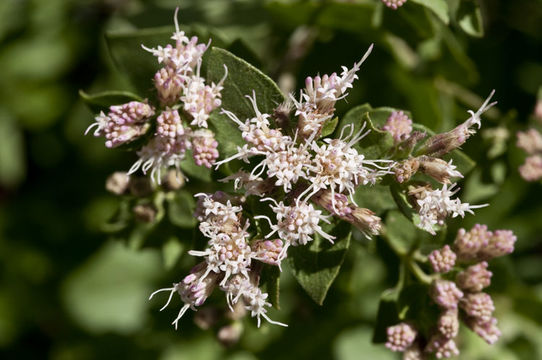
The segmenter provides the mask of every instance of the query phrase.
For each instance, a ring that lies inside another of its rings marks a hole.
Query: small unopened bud
[[[542,152],[542,135],[536,129],[532,128],[524,132],[519,132],[516,134],[517,138],[517,142],[516,145],[520,148],[524,150],[529,154],[533,154],[537,152]]]
[[[479,292],[490,285],[491,282],[492,272],[487,270],[488,266],[487,262],[483,261],[483,262],[470,266],[465,270],[459,273],[456,278],[456,282],[458,286],[462,289],[466,291],[475,292]]]
[[[125,172],[115,172],[109,176],[106,181],[106,190],[112,193],[117,195],[121,195],[127,192],[129,186],[130,178]]]
[[[141,204],[134,207],[133,210],[134,215],[137,220],[142,222],[149,223],[153,222],[155,220],[157,211],[156,210],[152,205],[148,204]]]
[[[426,347],[426,351],[435,354],[436,359],[449,358],[459,355],[459,351],[456,344],[454,340],[446,337],[441,334],[437,334],[432,336],[428,343]]]
[[[477,224],[468,232],[462,228],[458,231],[454,244],[454,249],[459,259],[464,260],[469,260],[476,259],[479,251],[487,245],[490,239],[493,234],[488,229],[486,225]]]
[[[490,320],[495,309],[493,302],[489,294],[479,292],[481,293],[468,294],[461,300],[460,304],[462,309],[466,312],[469,317],[475,318],[484,323],[490,321]]]
[[[397,352],[403,352],[413,344],[417,335],[416,329],[407,323],[401,323],[394,326],[387,327],[387,341],[385,346],[391,350]]]
[[[499,338],[501,336],[501,332],[497,326],[497,319],[492,318],[488,321],[484,322],[477,318],[468,318],[466,321],[467,326],[485,341],[491,345],[495,343]]]
[[[283,249],[283,243],[280,239],[272,240],[257,240],[251,247],[256,255],[254,258],[268,264],[278,266],[281,262],[280,255]]]
[[[376,216],[374,212],[368,209],[364,208],[355,208],[351,216],[353,220],[351,223],[355,226],[363,233],[367,236],[376,235],[380,233],[382,225],[381,217]]]
[[[185,82],[185,80],[173,67],[167,66],[157,72],[154,77],[155,86],[157,90],[159,101],[164,105],[172,105],[179,101],[183,89],[183,85]]]
[[[133,177],[133,175],[130,179],[130,192],[133,196],[140,197],[144,197],[149,195],[152,194],[153,190],[151,182],[147,177]]]
[[[224,326],[218,330],[217,338],[223,346],[230,347],[236,344],[239,340],[242,334],[243,330],[243,325],[239,322],[232,323],[234,324]]]
[[[349,203],[348,198],[344,194],[336,193],[335,192],[332,196],[332,192],[328,190],[322,190],[315,195],[312,199],[316,203],[324,208],[331,213],[335,215],[344,219],[352,214],[353,210],[353,206]]]
[[[447,244],[442,249],[434,250],[428,257],[430,263],[432,267],[434,272],[440,273],[444,273],[448,272],[452,269],[455,264],[456,259],[456,255]]]
[[[463,176],[460,172],[456,170],[456,166],[452,165],[452,159],[449,163],[441,159],[428,156],[419,156],[419,170],[435,179],[437,181],[444,184],[449,184],[452,177],[457,177],[462,178]]]
[[[522,178],[528,181],[532,182],[537,181],[542,179],[542,155],[534,155],[526,158],[525,163],[519,167],[519,171]]]
[[[402,111],[393,111],[382,128],[382,130],[389,132],[393,137],[395,142],[398,143],[407,139],[412,131],[412,120]],[[397,1],[393,0],[391,1],[385,2],[389,7],[388,3],[400,3],[402,6],[402,0]]]
[[[170,169],[166,174],[162,180],[162,185],[165,190],[172,191],[178,190],[182,188],[185,184],[185,179],[182,173],[181,173],[176,169]]]
[[[451,339],[456,337],[458,333],[459,329],[459,324],[458,313],[457,309],[450,309],[443,312],[439,318],[438,323],[438,328],[439,332],[447,338]]]
[[[218,309],[213,307],[204,307],[195,312],[194,317],[194,322],[199,328],[203,330],[207,330],[211,328],[219,322],[220,318],[220,313]]]
[[[419,160],[416,158],[411,158],[398,163],[394,168],[395,176],[398,182],[402,183],[407,181],[418,171],[420,164]]]
[[[453,309],[457,308],[458,302],[463,296],[463,292],[459,290],[454,282],[445,280],[435,280],[432,284],[431,292],[431,296],[434,301],[440,306],[447,309]]]
[[[517,239],[517,238],[511,230],[497,230],[493,232],[493,235],[489,239],[487,245],[481,249],[479,256],[480,258],[487,259],[498,257],[512,253],[514,250],[514,245]]]
[[[217,149],[218,145],[213,132],[209,130],[198,130],[193,133],[192,142],[192,151],[194,160],[196,165],[211,168],[217,158],[218,158],[219,154]]]
[[[420,150],[424,154],[436,157],[440,157],[458,148],[463,145],[471,134],[468,127],[465,123],[463,123],[448,132],[437,134],[427,140]]]

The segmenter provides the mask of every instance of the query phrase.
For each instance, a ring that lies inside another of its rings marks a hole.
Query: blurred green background
[[[498,109],[489,113],[481,132],[463,148],[479,165],[466,179],[463,200],[476,203],[487,202],[491,205],[462,222],[454,221],[451,229],[485,222],[491,228],[512,228],[519,238],[515,254],[490,264],[495,274],[490,293],[494,296],[503,337],[497,345],[490,347],[465,330],[460,345],[462,359],[542,359],[542,185],[525,183],[516,170],[526,156],[515,147],[515,132],[537,121],[532,115],[538,89],[542,84],[542,0],[448,0],[451,16],[418,0],[409,2],[396,12],[383,7],[378,0],[343,1],[171,0],[1,0],[0,13],[0,359],[101,359],[105,358],[162,359],[395,359],[396,355],[370,342],[380,293],[395,282],[396,268],[382,260],[379,242],[358,241],[351,247],[341,272],[322,307],[315,305],[285,270],[281,278],[281,311],[272,310],[271,317],[289,324],[287,329],[264,325],[259,331],[248,318],[240,342],[227,348],[216,341],[217,328],[202,330],[192,323],[193,314],[188,315],[177,332],[169,325],[177,311],[172,307],[159,314],[162,299],[146,302],[151,290],[179,281],[193,263],[190,259],[163,259],[168,240],[159,238],[160,247],[149,244],[138,249],[120,237],[103,233],[103,223],[115,212],[119,200],[104,190],[105,178],[115,170],[127,170],[135,154],[106,150],[101,140],[82,135],[93,116],[78,97],[79,88],[89,92],[129,88],[128,81],[115,71],[104,41],[104,32],[171,25],[174,6],[181,6],[180,22],[214,31],[232,44],[232,49],[286,87],[301,86],[305,76],[336,71],[360,58],[370,43],[375,43],[375,51],[364,65],[347,101],[340,104],[338,114],[343,114],[349,107],[367,102],[375,106],[390,106],[410,110],[415,120],[437,131],[451,129],[495,87]]]

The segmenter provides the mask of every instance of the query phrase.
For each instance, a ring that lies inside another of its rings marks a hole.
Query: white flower
[[[245,307],[251,314],[251,316],[257,318],[257,326],[260,327],[262,317],[270,323],[287,327],[287,325],[270,319],[267,315],[267,311],[266,307],[270,307],[271,305],[267,300],[268,294],[261,291],[262,290],[248,278],[240,276],[236,276],[231,278],[232,279],[222,286],[223,291],[225,291],[229,307],[233,310],[233,305],[241,300],[245,303]]]
[[[255,219],[264,219],[268,221],[272,230],[264,238],[270,238],[273,234],[278,233],[278,235],[285,243],[279,259],[283,259],[289,246],[305,245],[312,240],[315,233],[333,243],[334,237],[324,232],[318,223],[322,221],[329,224],[328,216],[322,215],[322,211],[314,209],[312,204],[304,202],[298,202],[291,206],[286,206],[282,201],[278,203],[273,198],[266,198],[261,201],[270,200],[274,205],[270,206],[276,216],[277,222],[276,226],[267,216],[256,216]]]
[[[190,147],[190,141],[184,136],[179,136],[174,139],[156,136],[137,152],[139,159],[133,164],[128,173],[129,176],[141,168],[145,175],[150,170],[151,179],[156,183],[160,184],[162,169],[170,167],[175,167],[178,173],[181,174],[180,166],[180,162],[184,159],[185,155],[186,149]]]
[[[453,184],[448,187],[448,184],[444,184],[442,189],[430,190],[426,188],[422,188],[419,192],[411,192],[417,199],[418,212],[420,217],[420,222],[419,226],[423,229],[434,235],[436,234],[433,228],[434,225],[443,225],[447,216],[455,217],[459,216],[464,217],[466,213],[474,214],[473,209],[479,208],[487,206],[487,204],[479,205],[471,205],[467,203],[462,203],[459,198],[452,199],[451,197],[459,191],[459,188],[453,189],[457,184]]]
[[[145,50],[156,56],[159,64],[163,63],[168,67],[175,69],[176,72],[180,74],[184,74],[192,72],[200,60],[210,44],[197,44],[198,38],[196,37],[188,38],[183,31],[180,31],[177,19],[178,7],[174,14],[175,30],[171,38],[176,42],[174,47],[169,44],[165,47],[159,46],[155,48],[149,48],[143,45],[142,46]]]
[[[340,192],[341,193],[345,191],[352,197],[358,185],[374,184],[378,178],[386,174],[390,173],[391,166],[382,167],[377,163],[387,163],[391,164],[394,162],[387,160],[366,160],[364,155],[358,153],[352,146],[365,136],[369,131],[363,133],[365,123],[357,134],[353,135],[354,126],[350,126],[351,130],[350,134],[343,138],[344,131],[349,125],[344,127],[339,139],[325,139],[323,145],[319,145],[315,142],[310,143],[315,154],[310,165],[307,168],[311,171],[307,178],[311,184],[300,197],[308,194],[307,199],[322,189],[330,189],[334,205],[334,192]]]

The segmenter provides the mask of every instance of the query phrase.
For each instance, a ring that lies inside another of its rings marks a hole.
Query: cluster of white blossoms
[[[150,172],[151,180],[160,184],[163,170],[170,167],[176,168],[178,176],[182,174],[180,170],[180,163],[185,157],[187,150],[191,149],[194,160],[197,165],[210,168],[219,155],[217,149],[218,144],[212,131],[207,130],[210,113],[221,106],[221,93],[227,73],[226,65],[224,76],[218,84],[212,83],[208,85],[200,74],[200,70],[203,56],[209,44],[198,43],[198,37],[189,38],[179,28],[177,20],[178,8],[175,13],[175,30],[171,38],[175,41],[174,45],[159,46],[152,48],[142,47],[156,57],[159,64],[164,66],[154,75],[154,83],[159,103],[152,105],[146,100],[141,102],[135,101],[120,105],[111,106],[107,115],[103,111],[95,118],[96,122],[87,129],[86,133],[95,127],[93,135],[106,137],[106,147],[115,147],[133,141],[146,133],[154,120],[157,129],[150,140],[137,151],[138,159],[129,170],[129,176],[140,169],[145,173]]]
[[[408,194],[411,198],[414,206],[419,215],[419,227],[435,235],[435,225],[443,226],[447,217],[464,217],[467,212],[473,214],[473,210],[488,205],[472,205],[463,202],[458,198],[451,198],[460,190],[450,179],[463,177],[451,160],[445,161],[441,157],[458,148],[471,136],[475,133],[474,127],[481,128],[481,115],[497,103],[495,102],[489,103],[495,91],[492,91],[488,97],[476,112],[469,110],[470,116],[467,120],[448,132],[434,135],[425,141],[417,151],[418,156],[408,158],[397,163],[394,168],[394,172],[397,182],[406,183],[418,172],[425,174],[443,185],[440,189],[434,189],[430,184],[410,185]],[[412,147],[412,138],[416,142],[425,135],[411,134],[411,120],[403,114],[392,113],[386,124],[382,129],[390,133],[394,138],[397,148]]]
[[[256,317],[259,326],[262,317],[271,323],[285,326],[287,325],[271,320],[267,314],[267,307],[272,305],[267,301],[268,295],[258,287],[259,273],[252,268],[252,260],[256,259],[268,263],[269,257],[266,253],[274,253],[275,261],[280,250],[280,243],[273,243],[267,244],[260,241],[249,242],[250,234],[247,230],[250,225],[248,219],[244,223],[241,215],[242,207],[231,203],[240,200],[221,192],[217,192],[211,195],[202,193],[196,195],[199,199],[195,216],[200,221],[199,230],[208,240],[206,249],[202,251],[190,250],[189,254],[198,257],[203,257],[204,261],[195,266],[189,275],[184,278],[181,282],[173,284],[171,288],[160,289],[151,294],[151,298],[156,294],[163,291],[170,291],[170,296],[162,310],[169,304],[174,293],[177,292],[184,304],[173,323],[176,329],[178,322],[188,309],[196,310],[198,306],[202,305],[217,285],[225,293],[228,304],[232,312],[234,305],[241,301],[252,317]]]
[[[342,216],[335,211],[337,196],[348,196],[355,205],[353,195],[358,186],[375,184],[382,176],[392,173],[393,161],[386,159],[369,160],[354,147],[370,131],[364,131],[365,124],[355,132],[353,124],[343,127],[339,138],[319,140],[323,125],[334,116],[336,102],[347,96],[347,91],[357,77],[356,73],[372,50],[372,45],[360,61],[350,69],[343,67],[341,74],[308,77],[298,99],[291,95],[286,104],[279,107],[286,112],[286,118],[290,117],[291,107],[297,120],[297,127],[290,135],[282,128],[272,128],[274,115],[262,113],[258,107],[255,93],[247,97],[253,106],[255,116],[243,121],[230,111],[221,111],[237,125],[246,144],[238,148],[236,154],[216,163],[217,167],[238,158],[253,167],[250,172],[241,170],[225,179],[234,181],[236,190],[243,187],[247,193],[263,197],[281,187],[286,195],[284,200],[278,202],[268,197],[260,201],[272,201],[271,210],[275,213],[276,223],[263,214],[254,218],[269,221],[270,230],[264,238],[269,238],[276,234],[284,244],[277,262],[285,258],[289,246],[307,245],[317,235],[332,242],[334,237],[322,230],[321,223],[329,223],[329,216],[314,207],[311,201],[322,206],[333,215]],[[364,218],[374,222],[367,234],[376,235],[380,228],[380,219],[369,211]],[[331,207],[327,208],[322,202],[322,192],[330,192]],[[355,223],[359,217],[348,216],[346,220]],[[353,213],[357,207],[348,205]]]

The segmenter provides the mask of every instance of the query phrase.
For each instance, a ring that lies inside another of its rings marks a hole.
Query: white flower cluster
[[[460,189],[455,187],[455,183],[451,185],[444,184],[442,189],[432,189],[425,187],[417,188],[409,193],[417,199],[416,201],[420,218],[420,222],[419,226],[433,235],[437,235],[433,227],[435,225],[444,225],[446,218],[450,216],[454,218],[458,216],[464,217],[466,212],[473,214],[472,210],[483,207],[488,206],[488,204],[476,205],[471,205],[468,203],[462,203],[459,198],[451,199]]]
[[[106,137],[106,147],[114,147],[132,141],[146,133],[156,113],[156,133],[137,153],[139,158],[130,169],[128,175],[140,169],[145,173],[150,172],[151,179],[157,183],[161,183],[161,173],[164,168],[175,167],[180,175],[180,163],[185,157],[186,150],[191,149],[196,164],[210,168],[219,155],[217,149],[218,145],[211,130],[206,130],[211,112],[221,106],[221,93],[227,73],[226,65],[224,76],[218,84],[212,83],[208,86],[200,75],[200,69],[203,55],[208,48],[208,44],[198,43],[198,37],[189,38],[179,28],[177,20],[178,8],[175,13],[175,31],[171,38],[175,41],[175,45],[159,46],[152,48],[142,47],[155,56],[163,67],[153,76],[159,102],[156,106],[149,105],[146,100],[142,102],[133,101],[126,104],[110,107],[110,111],[106,114],[102,112],[96,117],[96,122],[86,130],[96,127],[93,135]]]
[[[225,292],[229,307],[233,312],[233,305],[241,300],[252,317],[256,317],[260,327],[260,316],[271,323],[286,326],[270,319],[267,315],[267,307],[272,306],[267,300],[268,294],[261,291],[258,285],[258,274],[253,271],[251,265],[253,259],[262,259],[267,257],[258,242],[253,243],[254,251],[249,243],[250,234],[247,230],[250,224],[248,220],[242,225],[242,207],[231,203],[234,199],[221,192],[217,192],[212,195],[202,193],[195,195],[199,198],[196,216],[200,222],[199,229],[208,239],[208,247],[202,251],[191,250],[188,254],[204,258],[204,262],[197,265],[180,283],[174,284],[172,288],[161,289],[151,294],[151,298],[157,293],[163,291],[170,291],[170,297],[162,310],[168,305],[174,292],[178,292],[184,305],[173,323],[177,329],[177,323],[187,310],[202,305],[218,284],[221,290]],[[271,251],[277,252],[276,245]]]
[[[252,169],[250,173],[242,170],[225,180],[234,180],[236,189],[244,186],[246,193],[262,196],[274,190],[272,186],[279,187],[291,198],[289,202],[264,199],[273,201],[271,208],[276,216],[276,225],[267,216],[257,216],[256,219],[265,218],[270,224],[271,231],[265,237],[269,238],[276,233],[284,244],[279,260],[283,259],[289,246],[306,245],[316,234],[332,242],[334,238],[321,229],[320,221],[328,222],[328,217],[308,203],[317,193],[327,190],[331,192],[333,207],[335,207],[335,194],[347,193],[353,202],[352,196],[359,185],[373,184],[383,175],[391,173],[393,162],[389,160],[368,160],[354,148],[355,144],[363,138],[369,131],[364,132],[364,126],[354,134],[354,126],[349,125],[342,129],[341,136],[337,139],[318,140],[323,124],[334,115],[335,103],[347,95],[347,91],[357,77],[356,73],[371,51],[372,45],[360,61],[350,69],[344,67],[340,76],[336,74],[307,78],[305,88],[301,92],[299,101],[292,98],[298,120],[297,128],[292,136],[286,134],[283,129],[271,127],[272,115],[261,112],[257,105],[255,93],[247,97],[253,106],[255,117],[242,121],[234,114],[226,110],[221,111],[226,115],[238,126],[246,143],[232,156],[216,163],[217,167],[237,158],[249,164],[252,157],[258,156],[259,161]]]

